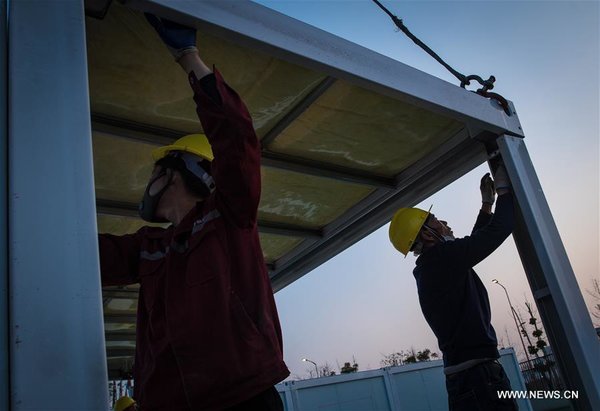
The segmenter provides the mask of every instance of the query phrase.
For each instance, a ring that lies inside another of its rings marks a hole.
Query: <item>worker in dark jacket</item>
[[[450,410],[513,410],[517,408],[514,400],[499,398],[497,391],[510,390],[510,383],[498,360],[497,340],[495,331],[491,324],[491,312],[487,292],[481,280],[472,268],[496,250],[512,232],[514,221],[512,195],[504,166],[500,165],[495,174],[495,185],[488,172],[481,180],[482,206],[471,236],[455,239],[452,231],[445,221],[439,219],[429,212],[415,208],[404,208],[397,211],[392,220],[389,231],[391,243],[405,256],[411,250],[418,256],[414,271],[420,303],[424,316],[437,338],[443,357]],[[491,214],[496,192],[498,196],[495,214]]]
[[[202,128],[206,135],[185,136],[172,144],[154,151],[155,167],[140,206],[141,217],[152,222],[169,221],[169,228],[144,227],[134,234],[121,236],[101,235],[99,239],[103,285],[141,284],[137,315],[136,353],[134,367],[134,397],[142,410],[283,410],[283,405],[274,385],[289,374],[282,355],[282,337],[272,290],[263,258],[257,230],[257,212],[260,195],[260,145],[253,129],[251,118],[244,104],[216,70],[214,74],[201,60],[195,47],[196,31],[153,16],[147,17],[188,75]]]

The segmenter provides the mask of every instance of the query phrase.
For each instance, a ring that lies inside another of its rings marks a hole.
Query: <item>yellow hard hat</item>
[[[115,404],[114,411],[123,411],[125,410],[136,403],[133,399],[127,396],[123,396],[117,400]]]
[[[428,212],[417,208],[401,208],[397,210],[392,219],[389,229],[389,237],[391,242],[397,250],[406,256],[412,247],[417,236],[430,213],[431,207]]]
[[[196,155],[209,161],[213,161],[214,158],[211,146],[207,138],[204,134],[190,134],[192,135],[187,135],[175,141],[173,144],[157,148],[152,153],[153,159],[156,161],[163,158],[171,151],[181,151],[191,153]]]

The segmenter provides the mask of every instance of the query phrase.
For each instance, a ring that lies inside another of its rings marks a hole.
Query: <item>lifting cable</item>
[[[474,92],[484,97],[496,100],[502,107],[507,115],[511,116],[507,100],[497,93],[489,92],[494,86],[495,78],[492,74],[487,80],[483,80],[479,75],[472,75],[466,76],[455,70],[449,65],[430,48],[408,30],[408,29],[403,23],[403,21],[393,14],[377,0],[373,0],[392,20],[398,28],[416,44],[442,65],[460,81],[460,87],[465,88],[465,86],[470,85],[470,81],[473,80],[477,81],[482,87]]]

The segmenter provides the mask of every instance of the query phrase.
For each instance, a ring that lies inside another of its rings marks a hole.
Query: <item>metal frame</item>
[[[324,236],[321,230],[312,229],[286,224],[260,220],[258,222],[259,232],[279,235],[296,237],[317,240]],[[97,198],[96,205],[98,214],[113,215],[127,217],[135,217],[139,218],[138,205],[133,203],[115,201]]]
[[[107,379],[95,221],[83,6],[79,0],[56,2],[10,2],[9,64],[10,78],[8,146],[10,187],[8,203],[10,246],[9,278],[11,335],[9,350],[11,362],[10,383],[14,409],[68,408],[65,398],[70,398],[71,409],[104,408],[108,402]],[[394,184],[343,170],[299,161],[290,166],[340,179],[378,187],[374,194],[323,231],[323,238],[305,240],[296,254],[276,263],[272,276],[274,288],[278,290],[384,224],[397,206],[417,203],[482,163],[487,157],[483,146],[472,139],[489,140],[493,135],[507,134],[497,141],[513,185],[519,209],[515,239],[549,337],[568,383],[585,397],[573,405],[588,410],[600,408],[600,347],[562,244],[523,142],[518,138],[523,136],[517,115],[508,116],[492,101],[251,2],[217,0],[188,2],[161,0],[131,0],[127,4],[206,29],[234,42],[316,70],[327,75],[462,121],[467,128],[450,143],[400,174]],[[294,159],[266,155],[267,160],[281,167]],[[109,124],[102,126],[129,130],[136,125]],[[162,140],[170,138],[169,130],[154,130]],[[133,130],[128,136],[140,135],[148,130]],[[45,184],[31,184],[43,175]],[[51,104],[59,94],[62,104]],[[38,64],[31,64],[31,56],[36,56]],[[66,241],[56,241],[56,232]],[[275,129],[268,139],[277,138]]]
[[[259,220],[259,231],[266,233],[296,236],[306,240],[289,254],[271,264],[269,268],[274,290],[277,291],[288,285],[325,261],[386,223],[393,211],[400,206],[409,206],[417,203],[484,162],[488,158],[483,144],[475,143],[471,137],[468,129],[463,129],[455,136],[423,159],[392,179],[371,176],[354,171],[341,171],[331,166],[307,160],[280,157],[275,165],[272,159],[278,155],[263,149],[262,160],[264,165],[341,181],[364,184],[378,189],[335,221],[320,230],[316,230]],[[184,133],[171,130],[161,129],[137,123],[133,123],[92,114],[92,129],[119,137],[156,144],[169,144]],[[104,199],[97,199],[98,213],[134,217],[138,215],[136,204],[117,202]],[[406,188],[421,185],[424,177],[435,171],[435,178],[428,178],[428,188],[420,191]],[[483,141],[492,140],[493,134],[486,132],[476,137]],[[369,224],[362,222],[368,212]],[[454,160],[459,157],[462,161],[458,167]],[[408,190],[412,194],[400,193]]]
[[[454,140],[440,147],[418,163],[410,167],[398,176],[397,190],[393,191],[380,189],[355,206],[333,223],[325,227],[323,240],[313,243],[305,242],[290,254],[275,264],[275,271],[270,274],[274,291],[280,290],[330,258],[358,241],[388,222],[396,208],[411,206],[425,199],[484,162],[487,157],[484,144],[475,144],[470,140],[457,141],[462,136],[457,136]],[[456,159],[462,160],[458,165]]]
[[[6,0],[0,0],[0,409],[9,409],[9,346],[8,325],[9,321],[8,312],[8,244],[7,239],[8,223],[7,200],[8,166],[7,162],[8,136],[8,100],[7,49],[8,45],[7,26],[7,4]]]
[[[480,138],[486,140],[503,133],[523,136],[517,115],[507,116],[496,103],[374,52],[249,1],[224,1],[202,0],[191,3],[166,0],[127,0],[127,6],[156,13],[189,25],[194,25],[232,42],[266,52],[275,57],[324,73],[327,77],[263,138],[262,165],[374,187],[375,191],[359,204],[322,230],[321,236],[310,235],[293,251],[275,262],[270,268],[273,287],[277,291],[384,224],[395,208],[414,204],[430,195],[485,161],[486,155],[484,147],[473,140]],[[269,151],[268,145],[317,98],[329,88],[338,78],[350,83],[464,122],[465,127],[455,138],[393,179],[309,160],[283,155]],[[150,140],[153,130],[161,141],[182,135],[172,130],[158,130],[144,125],[103,118],[94,115],[94,129],[107,131],[108,122],[114,134],[130,138]],[[411,188],[412,194],[398,194],[407,187]],[[260,222],[264,230],[273,230],[281,227],[266,228],[266,222]],[[449,159],[461,159],[453,163]]]
[[[263,166],[275,168],[372,187],[374,192],[333,222],[319,230],[311,230],[259,220],[259,228],[261,232],[301,237],[305,240],[291,252],[268,266],[274,290],[278,291],[387,222],[391,214],[397,207],[415,204],[485,161],[487,157],[484,146],[474,141],[473,137],[490,138],[499,127],[483,123],[474,115],[457,114],[454,109],[417,99],[399,90],[394,79],[409,74],[427,83],[428,93],[437,96],[440,91],[452,94],[457,102],[468,100],[473,107],[461,108],[466,114],[472,108],[477,115],[484,111],[497,123],[502,125],[503,132],[519,133],[519,123],[516,115],[506,120],[502,109],[491,105],[482,106],[480,97],[380,55],[250,2],[223,2],[197,1],[194,5],[198,25],[208,24],[211,31],[235,42],[247,43],[251,47],[268,52],[283,59],[325,72],[327,76],[261,139]],[[448,142],[394,178],[385,177],[347,168],[275,153],[269,150],[269,146],[283,130],[334,84],[339,78],[374,91],[448,115],[465,122],[467,126]],[[161,128],[92,113],[92,126],[94,130],[120,137],[160,145],[168,144],[186,132]],[[97,199],[98,213],[132,216],[137,216],[137,205],[113,202]],[[274,26],[280,36],[267,37],[279,46],[275,48],[263,41],[255,30],[255,21],[260,21],[262,26]],[[307,55],[292,54],[286,49],[303,50],[306,44],[298,39],[307,37],[323,47],[319,50],[309,49]],[[227,27],[241,27],[231,22],[240,17],[244,18],[242,34],[232,31]],[[157,2],[128,2],[128,6],[157,7]],[[334,59],[348,70],[344,73],[330,64]],[[351,60],[341,63],[338,51],[345,56],[354,56]],[[168,16],[171,10],[162,8],[161,13]],[[175,7],[184,6],[181,2],[171,2]],[[185,17],[178,14],[173,16],[180,20]],[[302,31],[302,36],[295,38],[298,31]],[[290,33],[280,31],[289,28]],[[234,15],[224,16],[233,11]],[[511,125],[506,131],[506,123]]]
[[[57,2],[10,1],[9,26],[9,219],[10,367],[12,410],[54,409],[69,410],[106,409],[108,405],[108,383],[104,337],[95,210],[84,15],[83,2],[79,0],[65,0]]]
[[[502,156],[507,163],[523,219],[519,223],[515,236],[537,302],[553,345],[565,356],[562,365],[575,387],[584,391],[586,399],[578,404],[583,409],[600,408],[600,367],[600,348],[549,210],[522,141],[507,136],[523,136],[517,115],[507,116],[494,103],[416,70],[250,2],[224,1],[175,2],[166,0],[131,0],[131,5],[175,19],[184,23],[210,28],[211,32],[249,47],[266,51],[270,54],[381,93],[463,121],[473,137],[483,130],[499,135],[506,134],[498,141]],[[313,268],[329,256],[350,245],[383,224],[399,204],[409,205],[427,197],[480,163],[480,153],[473,153],[467,166],[461,165],[458,170],[447,162],[437,162],[438,167],[415,172],[414,183],[387,198],[381,194],[382,201],[367,215],[351,217],[353,223],[364,228],[337,230],[294,262],[272,276],[274,288],[279,289]],[[462,159],[471,146],[466,146],[456,153]],[[347,220],[339,224],[349,227]],[[584,324],[579,330],[574,324]],[[546,281],[540,283],[540,274]]]
[[[135,352],[135,348],[131,347],[133,348],[108,348],[107,350],[109,358],[110,357],[133,357]],[[126,371],[131,371],[129,370],[123,370]],[[115,370],[110,370],[113,371]]]
[[[600,410],[600,344],[569,261],[524,142],[514,137],[502,136],[498,141],[499,150],[507,169],[518,205],[517,224],[513,235],[535,300],[552,348],[556,355],[563,375],[569,388],[580,392],[579,401],[573,401],[574,408],[584,410]]]
[[[302,101],[282,118],[275,127],[274,127],[260,140],[263,147],[267,146],[296,119],[313,103],[321,96],[335,83],[336,79],[329,76],[323,80],[306,96],[302,100]]]
[[[314,176],[322,178],[327,178],[339,181],[368,186],[375,188],[383,188],[390,190],[395,189],[395,183],[394,179],[384,177],[350,169],[343,167],[295,157],[270,151],[264,147],[261,154],[261,162],[263,166],[271,167]]]
[[[354,170],[276,153],[271,151],[263,143],[262,154],[262,165],[269,167],[312,175],[319,177],[354,183],[378,188],[382,187],[390,189],[395,189],[395,182],[391,179]],[[149,125],[101,115],[97,113],[92,113],[92,130],[106,133],[116,137],[129,139],[157,145],[167,145],[187,133],[183,131],[161,128]],[[277,136],[273,130],[280,129],[282,123],[278,123],[268,134],[269,141],[273,141]],[[303,101],[291,111],[296,111],[299,106],[307,103]],[[285,117],[285,122],[291,121],[289,117]]]
[[[490,130],[498,134],[505,133],[518,136],[523,135],[518,118],[514,116],[508,117],[497,103],[432,76],[385,56],[250,1],[230,0],[201,0],[190,2],[167,0],[126,0],[126,6],[159,14],[186,24],[209,30],[213,34],[246,47],[263,51],[273,56],[317,71],[337,79],[341,79],[379,93],[452,117],[469,124],[472,129]]]
[[[136,331],[134,330],[128,330],[126,331],[108,331],[105,333],[106,339],[106,341],[135,341],[136,339]]]

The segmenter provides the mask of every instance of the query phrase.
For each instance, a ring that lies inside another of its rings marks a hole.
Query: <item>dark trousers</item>
[[[498,361],[490,361],[476,365],[469,369],[453,374],[446,376],[446,386],[448,394],[449,406],[449,411],[507,411],[518,410],[518,407],[514,399],[501,399],[498,395],[498,391],[506,391],[511,390],[510,383],[506,374]]]
[[[275,387],[272,387],[267,390],[248,400],[227,409],[226,411],[284,411],[283,403]]]

